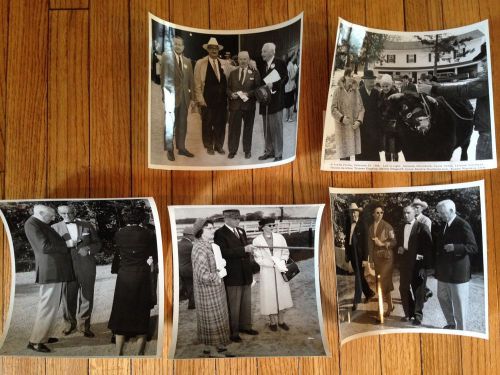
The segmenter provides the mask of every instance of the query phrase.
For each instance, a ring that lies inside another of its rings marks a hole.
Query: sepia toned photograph
[[[302,356],[322,356],[329,355],[323,324],[319,282],[318,248],[321,217],[324,205],[290,205],[286,206],[170,206],[169,211],[172,233],[174,268],[174,305],[171,347],[169,357],[174,359],[207,358]]]
[[[0,201],[0,212],[10,246],[12,276],[9,312],[0,343],[0,355],[10,356],[83,357],[161,356],[163,344],[164,285],[160,222],[153,198],[121,198],[115,199]]]
[[[149,167],[157,169],[187,170],[248,169],[284,164],[295,160],[299,107],[299,95],[302,25],[302,14],[286,22],[268,27],[246,30],[209,30],[190,28],[168,22],[150,14],[150,20],[149,134]]]
[[[487,21],[449,30],[418,32],[406,32],[372,29],[339,19],[335,52],[331,75],[327,108],[325,118],[321,169],[330,171],[355,170],[378,171],[430,171],[467,170],[496,168],[496,154],[489,30]]]
[[[484,195],[484,180],[470,183],[402,188],[368,189],[350,189],[330,188],[337,282],[337,295],[341,344],[364,336],[388,333],[434,333],[460,335],[488,339],[488,292],[486,226]]]

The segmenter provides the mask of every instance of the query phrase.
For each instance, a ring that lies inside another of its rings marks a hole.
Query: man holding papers
[[[288,78],[287,68],[285,62],[275,57],[276,47],[274,43],[265,43],[262,48],[261,55],[263,60],[259,67],[260,74],[264,82],[271,91],[271,97],[269,103],[260,105],[260,113],[263,117],[265,142],[265,151],[263,155],[259,157],[259,161],[274,157],[274,161],[278,161],[282,160],[283,143],[283,118],[284,98],[285,92],[284,88]]]
[[[252,135],[255,115],[256,101],[254,94],[254,90],[260,86],[261,81],[259,72],[249,67],[250,58],[247,51],[239,51],[238,58],[239,67],[231,72],[229,76],[228,83],[227,94],[229,98],[229,116],[228,145],[229,153],[228,158],[231,159],[236,155],[239,145],[242,119],[244,124],[243,137],[243,149],[246,159],[251,158]]]

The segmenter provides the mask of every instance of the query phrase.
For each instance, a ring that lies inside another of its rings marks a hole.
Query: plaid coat
[[[193,269],[193,280],[194,294],[197,317],[197,328],[198,340],[205,345],[224,345],[229,343],[229,319],[226,294],[224,284],[217,274],[216,263],[210,243],[200,240],[195,240],[191,257]]]

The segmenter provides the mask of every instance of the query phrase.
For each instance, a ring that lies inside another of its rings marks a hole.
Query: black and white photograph
[[[330,188],[337,282],[337,299],[341,344],[365,336],[389,333],[434,333],[459,335],[488,339],[488,296],[486,222],[484,198],[484,180],[468,183],[432,186],[374,189],[358,189]]]
[[[299,94],[302,29],[302,13],[289,21],[262,28],[243,30],[221,30],[199,29],[177,25],[149,14],[149,54],[150,70],[148,100],[148,154],[149,168],[172,170],[220,170],[261,168],[289,163],[295,159],[299,110]]]
[[[7,356],[87,357],[131,357],[135,356],[158,357],[162,355],[163,341],[164,287],[161,233],[156,205],[152,198],[121,198],[117,199],[100,199],[0,201],[0,212],[10,246],[12,276],[9,312],[0,343],[0,355]]]
[[[321,356],[330,355],[324,331],[320,296],[318,255],[320,223],[324,205],[286,205],[282,206],[169,206],[172,234],[174,265],[174,290],[172,338],[169,357],[175,359],[208,358],[302,356]]]
[[[489,169],[497,167],[493,105],[493,89],[488,20],[458,28],[434,31],[416,32],[391,31],[368,28],[339,19],[324,127],[321,169],[329,171],[433,171]]]

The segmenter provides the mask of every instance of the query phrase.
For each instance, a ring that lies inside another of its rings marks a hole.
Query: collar
[[[270,67],[272,64],[275,58],[275,56],[273,56],[270,60],[266,62],[268,67]]]
[[[236,227],[232,227],[225,223],[224,225],[233,232],[235,232],[233,231],[237,228]]]
[[[405,225],[409,225],[413,226],[414,222],[415,224],[415,219],[412,220],[412,221],[408,223],[407,221],[405,224]]]
[[[448,227],[452,226],[451,225],[455,219],[457,215],[455,213],[452,218],[447,222]]]

